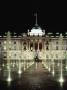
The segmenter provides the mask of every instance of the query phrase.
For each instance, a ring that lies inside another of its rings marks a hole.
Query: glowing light
[[[50,73],[51,69],[51,68],[49,67],[48,69]]]
[[[33,28],[30,33],[30,35],[35,35],[35,36],[39,35],[42,36],[43,34],[43,33],[40,27],[36,28]]]
[[[52,72],[53,77],[55,75],[54,64],[54,58],[52,61],[53,66],[52,64],[52,70],[53,68]]]
[[[11,81],[12,81],[10,69],[8,71],[8,76],[7,81],[9,85]]]
[[[6,50],[6,46],[4,46],[4,50]]]
[[[67,71],[67,66],[65,67],[66,69]]]
[[[63,77],[61,76],[59,80],[60,83],[63,83],[64,81]]]
[[[21,66],[21,61],[19,59],[19,67],[18,74],[21,74],[22,73]]]
[[[12,80],[10,76],[8,76],[7,81],[9,82],[13,81]]]
[[[3,64],[2,66],[4,67],[6,65]]]
[[[19,69],[18,74],[21,74],[22,73],[21,69]]]
[[[53,70],[52,73],[53,77],[55,74],[55,72]]]
[[[64,80],[62,76],[61,76],[59,80],[61,86],[63,86],[63,84]]]

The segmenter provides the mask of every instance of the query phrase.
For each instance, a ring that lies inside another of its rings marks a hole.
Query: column
[[[30,40],[29,42],[29,51],[30,49]]]
[[[33,39],[33,49],[35,52],[35,41]]]
[[[38,42],[38,52],[39,50],[39,40]]]
[[[27,42],[27,51],[28,49],[28,40]]]

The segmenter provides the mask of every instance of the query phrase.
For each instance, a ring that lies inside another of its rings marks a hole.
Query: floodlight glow
[[[12,80],[10,70],[8,70],[8,76],[7,81],[9,84]]]
[[[67,71],[67,66],[65,67],[66,69]]]
[[[38,35],[42,36],[43,34],[42,30],[40,29],[42,28],[35,29],[33,28],[30,33],[31,37],[33,35],[37,36]]]
[[[50,66],[48,70],[49,70],[50,73],[51,68],[50,70]]]
[[[60,83],[63,83],[64,81],[63,77],[61,76],[59,80]]]
[[[62,88],[63,84],[64,80],[62,76],[61,76],[59,80],[61,86]]]
[[[8,83],[9,82],[13,81],[12,80],[10,76],[7,78]]]
[[[52,73],[53,77],[55,74],[55,72],[53,70]]]
[[[18,74],[21,74],[22,73],[21,69],[19,69]]]
[[[60,76],[59,81],[62,87],[64,81],[63,74],[62,63],[62,59],[61,61],[61,65],[60,72]]]
[[[52,62],[53,66],[52,64],[52,75],[54,76],[55,75],[55,71],[54,66],[55,68],[54,60],[53,58]]]

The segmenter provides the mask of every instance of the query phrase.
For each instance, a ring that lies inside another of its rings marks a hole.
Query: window
[[[47,46],[49,44],[47,40],[46,42]]]
[[[46,56],[47,60],[49,58],[47,54]]]
[[[6,41],[4,41],[4,44],[6,44]]]
[[[1,41],[0,43],[1,45]]]
[[[24,50],[26,50],[26,46],[24,46]]]
[[[49,50],[48,46],[46,46],[46,50]]]
[[[67,51],[67,47],[66,45],[66,49]]]
[[[58,50],[58,46],[56,46],[56,50]]]
[[[16,54],[13,55],[16,57]]]
[[[16,44],[16,41],[14,41],[14,44]]]
[[[16,46],[14,46],[14,50],[16,50]]]
[[[4,50],[6,50],[6,46],[4,46]]]
[[[55,43],[58,44],[58,41]]]
[[[26,42],[24,42],[23,45],[26,45]]]
[[[56,54],[56,58],[58,58],[58,54]]]

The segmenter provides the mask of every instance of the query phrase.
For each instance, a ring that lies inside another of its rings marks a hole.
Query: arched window
[[[46,50],[49,50],[48,46],[46,46]]]
[[[35,50],[39,49],[38,48],[38,43],[35,43]]]
[[[39,43],[39,50],[42,50],[42,43]]]

